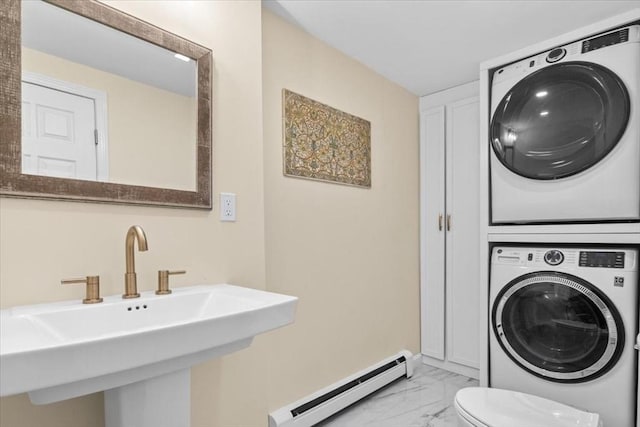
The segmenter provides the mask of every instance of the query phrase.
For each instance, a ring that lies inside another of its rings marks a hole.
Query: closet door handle
[[[438,219],[438,227],[439,231],[442,231],[443,227],[443,214],[439,214]]]
[[[451,229],[451,215],[449,215],[451,214],[447,215],[447,231],[450,231]]]

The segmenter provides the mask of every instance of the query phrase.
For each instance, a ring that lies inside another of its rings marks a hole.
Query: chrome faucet
[[[122,297],[126,299],[139,297],[140,295],[137,291],[137,286],[135,269],[134,244],[136,239],[138,242],[138,247],[139,251],[147,251],[148,249],[147,240],[144,231],[140,226],[135,225],[130,227],[126,235],[125,248],[126,265],[125,282],[125,292]]]

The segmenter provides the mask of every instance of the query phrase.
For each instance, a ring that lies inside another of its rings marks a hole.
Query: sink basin
[[[98,391],[112,389],[155,378],[182,370],[186,372],[194,364],[249,346],[254,336],[293,322],[297,298],[248,288],[225,285],[204,285],[174,289],[171,295],[157,295],[153,292],[143,293],[140,298],[124,300],[119,296],[105,297],[102,304],[88,305],[75,301],[17,307],[0,311],[0,396],[4,396],[28,392],[33,403],[41,404],[54,402]]]

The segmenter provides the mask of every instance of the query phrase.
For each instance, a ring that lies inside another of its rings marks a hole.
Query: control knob
[[[561,251],[557,250],[548,250],[544,255],[544,259],[547,264],[554,266],[561,264],[564,260],[564,255]]]
[[[547,54],[546,61],[549,63],[553,63],[558,61],[562,59],[566,54],[566,50],[563,48],[557,48],[552,50]]]

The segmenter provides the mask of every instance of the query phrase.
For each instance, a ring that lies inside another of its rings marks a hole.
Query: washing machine
[[[491,387],[513,390],[540,396],[574,406],[578,409],[600,413],[606,427],[631,427],[635,426],[638,386],[637,366],[639,353],[634,347],[639,326],[638,311],[638,249],[611,247],[578,248],[562,247],[525,247],[497,246],[492,249],[490,281],[489,381]]]
[[[640,67],[640,25],[632,25],[554,48],[493,70],[491,85],[490,158],[491,219],[493,224],[533,224],[587,222],[634,222],[640,220]]]

